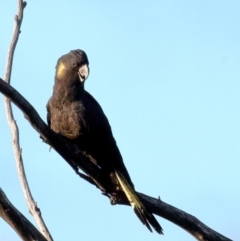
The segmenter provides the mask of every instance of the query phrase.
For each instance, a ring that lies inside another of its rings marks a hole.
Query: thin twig
[[[2,217],[17,233],[24,241],[32,241],[36,240],[41,241],[47,241],[43,235],[36,229],[34,225],[31,224],[25,216],[16,209],[8,199],[2,189],[0,187],[0,217]]]
[[[11,103],[9,98],[5,97],[4,99],[4,103],[6,111],[7,120],[11,130],[13,147],[16,163],[18,174],[24,195],[30,212],[33,216],[41,232],[48,241],[52,241],[52,238],[42,218],[40,210],[37,205],[32,196],[27,180],[25,173],[21,152],[20,144],[19,139],[19,130],[15,120],[14,119]],[[20,32],[21,25],[23,17],[23,11],[26,6],[26,2],[22,0],[18,0],[18,12],[14,19],[14,28],[12,40],[10,44],[7,56],[5,76],[4,77],[5,82],[10,83],[12,68],[13,58]]]
[[[90,176],[97,177],[97,181],[101,183],[105,187],[105,182],[103,179],[106,177],[101,173],[101,169],[96,168],[96,166],[89,161],[85,160],[81,153],[74,153],[70,146],[69,148],[70,143],[65,143],[57,134],[53,133],[51,129],[45,124],[36,111],[26,99],[21,95],[12,87],[0,79],[0,92],[9,97],[14,104],[23,112],[25,117],[36,131],[69,163],[75,163],[76,167],[79,167],[86,173]],[[138,194],[143,203],[149,210],[155,214],[160,216],[174,223],[188,232],[194,236],[197,240],[202,241],[231,241],[230,239],[220,234],[208,227],[193,216],[164,202],[158,198],[153,198],[139,192]],[[123,196],[122,200],[118,199],[117,202],[119,204],[124,204],[129,205],[129,203]]]

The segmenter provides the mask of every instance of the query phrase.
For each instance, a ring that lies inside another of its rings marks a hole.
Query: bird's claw
[[[111,205],[116,205],[117,204],[117,200],[116,196],[112,196],[111,195],[110,200]]]

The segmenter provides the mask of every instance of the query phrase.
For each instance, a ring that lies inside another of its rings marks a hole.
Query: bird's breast
[[[60,104],[56,105],[51,108],[51,129],[56,132],[70,139],[75,139],[82,135],[86,131],[87,127],[85,122],[85,118],[86,112],[84,107],[81,102],[73,102],[69,103],[65,103],[60,105]]]

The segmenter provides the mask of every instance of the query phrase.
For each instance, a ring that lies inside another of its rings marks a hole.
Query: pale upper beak
[[[88,77],[89,73],[89,68],[88,64],[85,64],[80,67],[78,72],[81,83],[85,81]]]

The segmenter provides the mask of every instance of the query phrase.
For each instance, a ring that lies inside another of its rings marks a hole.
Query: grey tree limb
[[[33,216],[41,232],[46,238],[48,241],[52,241],[51,235],[42,217],[41,212],[36,203],[33,197],[28,184],[25,172],[21,153],[21,149],[19,139],[19,130],[13,114],[11,103],[9,98],[5,97],[4,102],[6,113],[8,123],[11,131],[12,137],[12,142],[13,148],[17,169],[18,174],[22,189],[30,212]],[[14,19],[14,26],[12,39],[9,48],[7,55],[6,62],[6,67],[4,79],[6,83],[10,84],[12,69],[13,59],[16,46],[19,38],[21,25],[22,24],[24,8],[26,7],[26,3],[22,0],[18,0],[18,10],[17,14]]]
[[[37,230],[35,226],[31,224],[25,216],[18,211],[8,199],[7,197],[1,188],[0,189],[0,217],[2,217],[16,232],[24,241],[37,241],[35,240],[42,241],[47,241],[43,235]]]

